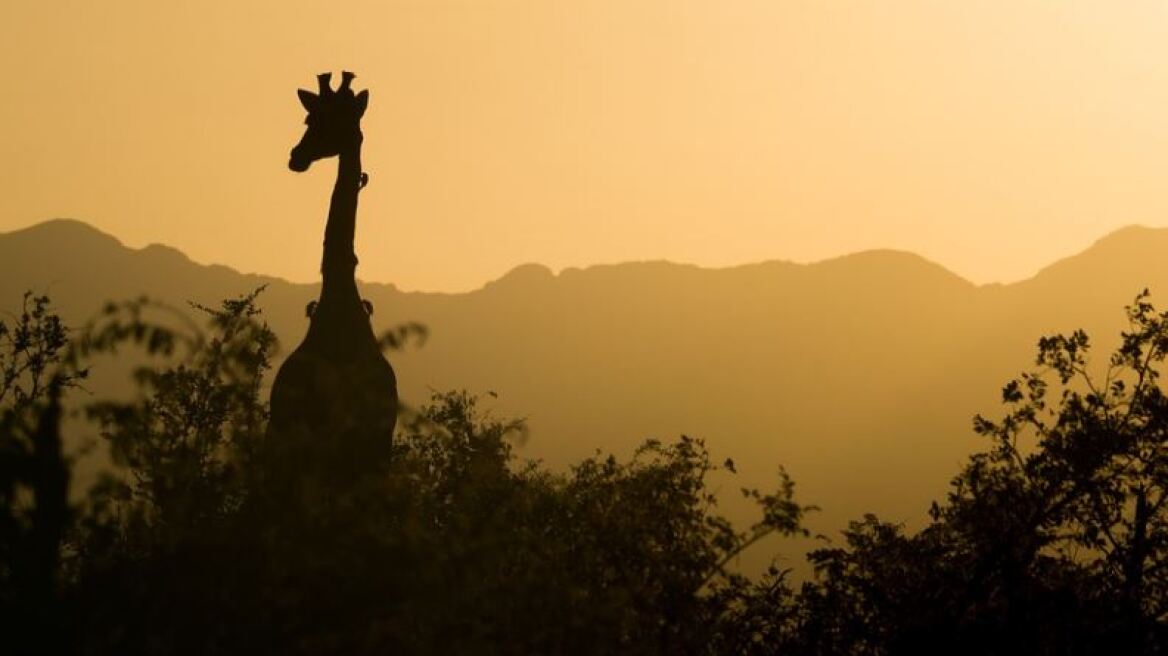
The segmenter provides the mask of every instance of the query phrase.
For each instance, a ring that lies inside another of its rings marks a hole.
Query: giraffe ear
[[[359,117],[363,115],[367,107],[369,97],[368,90],[363,90],[356,95],[356,100],[358,113]]]
[[[297,91],[298,97],[302,105],[307,111],[312,112],[316,107],[319,96],[316,95],[304,89],[298,89]]]

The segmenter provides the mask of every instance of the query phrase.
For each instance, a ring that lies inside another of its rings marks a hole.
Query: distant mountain
[[[1081,254],[1053,264],[1029,280],[1015,284],[976,286],[916,255],[892,251],[866,252],[808,265],[774,261],[714,270],[657,261],[567,269],[557,275],[541,265],[527,264],[473,292],[457,294],[406,293],[386,284],[364,284],[361,293],[374,303],[378,330],[406,320],[426,323],[432,335],[423,348],[393,356],[404,400],[423,402],[432,388],[498,392],[497,414],[528,416],[533,433],[519,453],[560,465],[602,448],[625,453],[644,437],[704,436],[717,458],[734,457],[742,474],[723,488],[767,484],[782,463],[797,481],[800,498],[824,507],[815,524],[827,532],[870,510],[890,519],[920,523],[930,500],[941,496],[966,455],[981,443],[969,428],[974,413],[996,414],[1001,384],[1032,364],[1037,338],[1052,332],[1086,328],[1102,349],[1113,344],[1122,324],[1122,306],[1144,287],[1168,291],[1168,230],[1132,227],[1109,235]],[[146,295],[179,305],[188,300],[208,304],[267,285],[261,304],[286,349],[296,346],[308,326],[303,307],[316,296],[316,287],[194,263],[177,250],[157,245],[135,250],[79,221],[57,220],[0,236],[0,309],[12,309],[26,288],[49,293],[68,320],[80,324],[107,300]],[[1168,298],[1152,296],[1167,308]]]

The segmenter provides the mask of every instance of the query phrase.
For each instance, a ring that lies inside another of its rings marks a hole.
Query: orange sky
[[[774,258],[808,261],[878,246],[913,250],[977,282],[1018,279],[1123,224],[1168,225],[1168,4],[1159,1],[785,2],[778,0],[529,0],[282,2],[10,1],[0,13],[0,59],[6,63],[0,114],[0,232],[61,216],[83,219],[135,246],[164,241],[200,260],[307,281],[315,277],[333,165],[297,175],[286,170],[287,154],[303,127],[295,87],[312,87],[317,72],[350,68],[371,91],[363,163],[373,179],[363,195],[358,227],[359,275],[414,290],[471,289],[525,261],[558,267],[657,258],[715,266]]]

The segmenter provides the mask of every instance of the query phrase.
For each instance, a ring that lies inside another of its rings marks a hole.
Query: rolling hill
[[[599,448],[625,454],[644,437],[670,438],[682,433],[704,437],[716,458],[734,457],[741,474],[724,489],[767,484],[781,463],[796,478],[800,499],[822,506],[814,527],[827,532],[868,511],[913,525],[920,523],[930,500],[941,496],[966,455],[981,443],[969,428],[974,413],[996,414],[1000,385],[1031,365],[1039,336],[1084,327],[1103,348],[1114,344],[1122,324],[1122,307],[1143,287],[1168,291],[1168,230],[1131,227],[1106,236],[1085,252],[1053,264],[1030,279],[1016,284],[976,286],[915,254],[875,250],[808,265],[774,261],[714,270],[663,262],[640,262],[552,272],[541,265],[526,264],[473,292],[453,294],[403,292],[388,284],[363,284],[363,295],[374,303],[376,329],[414,320],[429,326],[430,338],[422,348],[392,355],[405,401],[423,402],[432,388],[497,392],[496,414],[527,416],[532,432],[518,453],[560,467]],[[79,325],[108,301],[145,295],[179,305],[188,300],[208,304],[267,285],[260,304],[286,349],[298,343],[307,325],[303,307],[317,295],[315,287],[193,262],[175,249],[157,245],[135,250],[79,221],[56,220],[0,236],[0,309],[11,310],[25,289],[48,293],[67,320]]]

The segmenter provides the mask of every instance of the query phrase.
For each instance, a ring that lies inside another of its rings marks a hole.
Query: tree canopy
[[[268,439],[263,383],[278,344],[255,306],[257,291],[213,308],[194,306],[205,322],[155,322],[144,299],[115,305],[77,332],[63,326],[45,297],[26,296],[23,313],[0,327],[0,610],[7,643],[21,653],[432,653],[647,654],[1162,653],[1168,643],[1168,408],[1158,375],[1168,351],[1168,313],[1157,312],[1144,293],[1125,311],[1130,327],[1102,368],[1090,360],[1091,340],[1081,332],[1040,339],[1035,369],[1004,386],[1002,417],[974,419],[987,448],[971,456],[918,532],[865,515],[807,556],[814,575],[801,583],[777,565],[756,579],[735,572],[733,559],[767,535],[806,536],[803,520],[813,509],[795,499],[794,484],[778,466],[774,490],[742,490],[760,510],[754,526],[738,527],[720,514],[709,476],[734,470],[733,461],[716,462],[700,438],[645,442],[626,460],[600,452],[561,472],[516,457],[511,445],[526,430],[521,420],[493,417],[478,397],[462,390],[438,392],[424,405],[406,410],[388,458],[337,476],[329,453],[344,444],[289,444]],[[85,406],[115,464],[85,495],[68,495],[70,465],[61,440],[62,394],[85,380],[93,355],[132,346],[160,355],[134,371],[139,393],[129,400],[96,400]],[[403,345],[400,329],[382,340],[388,348]]]

